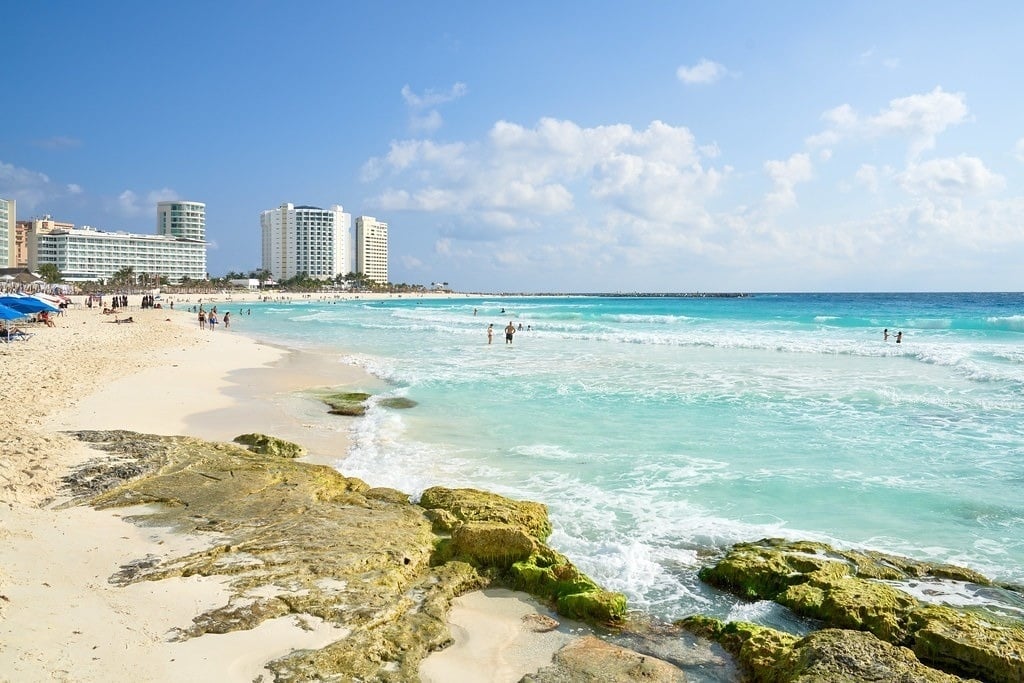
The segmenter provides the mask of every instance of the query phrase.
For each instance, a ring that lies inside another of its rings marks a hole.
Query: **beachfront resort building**
[[[388,224],[369,216],[359,216],[356,220],[356,264],[355,271],[378,284],[385,284],[389,282],[388,263]]]
[[[106,232],[87,226],[78,229],[60,230],[45,234],[37,234],[29,243],[29,269],[36,271],[41,263],[55,264],[65,281],[88,281],[107,280],[126,267],[131,267],[137,277],[163,277],[173,282],[179,282],[183,279],[200,280],[206,279],[206,242],[157,235],[137,234],[122,232]]]
[[[14,261],[16,222],[16,204],[15,200],[0,199],[0,268],[13,267],[17,265]]]
[[[206,207],[204,203],[184,201],[162,201],[157,204],[157,234],[192,240],[201,242],[205,242]]]
[[[302,274],[315,279],[328,280],[348,273],[351,269],[351,248],[350,241],[351,215],[344,212],[342,205],[333,205],[328,209],[311,206],[296,206],[290,203],[283,203],[278,208],[262,211],[261,216],[262,246],[262,268],[271,273],[275,280],[286,280]]]
[[[55,265],[66,281],[87,281],[106,280],[122,269],[130,267],[138,277],[165,278],[174,283],[184,279],[203,280],[207,278],[207,258],[205,236],[205,203],[177,201],[159,203],[157,209],[157,234],[141,234],[103,231],[87,226],[77,229],[71,224],[56,223],[48,216],[28,233],[28,267],[33,270],[46,263]]]
[[[47,234],[57,230],[66,230],[75,228],[73,223],[55,221],[49,214],[42,217],[17,221],[14,245],[14,266],[27,268],[29,260],[29,243],[32,236],[36,234]]]

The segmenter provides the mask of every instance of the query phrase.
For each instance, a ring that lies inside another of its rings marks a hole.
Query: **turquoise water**
[[[432,485],[479,487],[548,504],[555,531],[549,542],[605,586],[626,593],[633,607],[665,620],[700,612],[750,619],[767,606],[742,605],[701,585],[695,574],[707,557],[735,542],[771,536],[823,540],[845,547],[868,548],[972,567],[1000,581],[1024,583],[1024,294],[764,294],[744,298],[494,297],[441,300],[398,298],[382,301],[268,303],[257,305],[235,328],[292,346],[335,349],[339,362],[355,363],[388,383],[389,394],[413,398],[419,406],[405,412],[374,407],[352,426],[353,450],[339,468],[346,474],[415,494]],[[507,347],[502,330],[510,319],[524,327]],[[882,328],[903,332],[902,344],[883,340]],[[486,323],[495,325],[494,344],[486,344]]]

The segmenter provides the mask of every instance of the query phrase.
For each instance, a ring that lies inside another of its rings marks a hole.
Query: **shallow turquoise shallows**
[[[403,411],[375,407],[352,425],[353,451],[339,467],[344,473],[415,494],[432,485],[471,486],[547,503],[555,530],[550,542],[606,587],[627,593],[632,606],[664,620],[699,612],[755,619],[757,606],[741,605],[702,586],[695,575],[702,562],[731,543],[771,536],[819,540],[969,566],[1001,581],[1024,584],[1024,294],[763,294],[740,298],[574,297],[427,299],[403,297],[380,301],[266,303],[257,306],[235,327],[263,339],[333,351],[340,362],[356,363],[387,383],[387,394],[414,398],[418,407]],[[507,346],[503,328],[511,321],[522,328]],[[487,345],[486,324],[494,323],[494,342]]]

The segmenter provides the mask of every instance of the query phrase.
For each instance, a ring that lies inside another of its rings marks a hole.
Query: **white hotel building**
[[[328,280],[351,271],[351,215],[344,212],[342,206],[334,205],[327,209],[310,206],[296,206],[290,203],[286,203],[277,208],[261,212],[262,250],[262,268],[270,272],[275,279],[284,281],[302,273],[314,279]]]
[[[90,227],[57,229],[32,235],[28,241],[30,270],[37,271],[39,264],[50,263],[56,266],[66,281],[107,280],[124,267],[132,267],[136,275],[167,278],[172,281],[206,279],[205,203],[176,201],[159,203],[157,210],[157,234],[152,235],[102,231]]]
[[[356,264],[355,271],[361,273],[366,277],[381,285],[390,282],[388,268],[388,224],[369,216],[359,216],[356,220]]]
[[[0,199],[0,268],[4,268],[16,266],[14,259],[14,252],[16,225],[16,201]]]

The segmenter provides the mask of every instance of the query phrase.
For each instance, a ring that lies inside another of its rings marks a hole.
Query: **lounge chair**
[[[26,340],[34,336],[34,334],[25,332],[19,328],[13,327],[2,330],[5,340],[8,342],[20,340]]]

